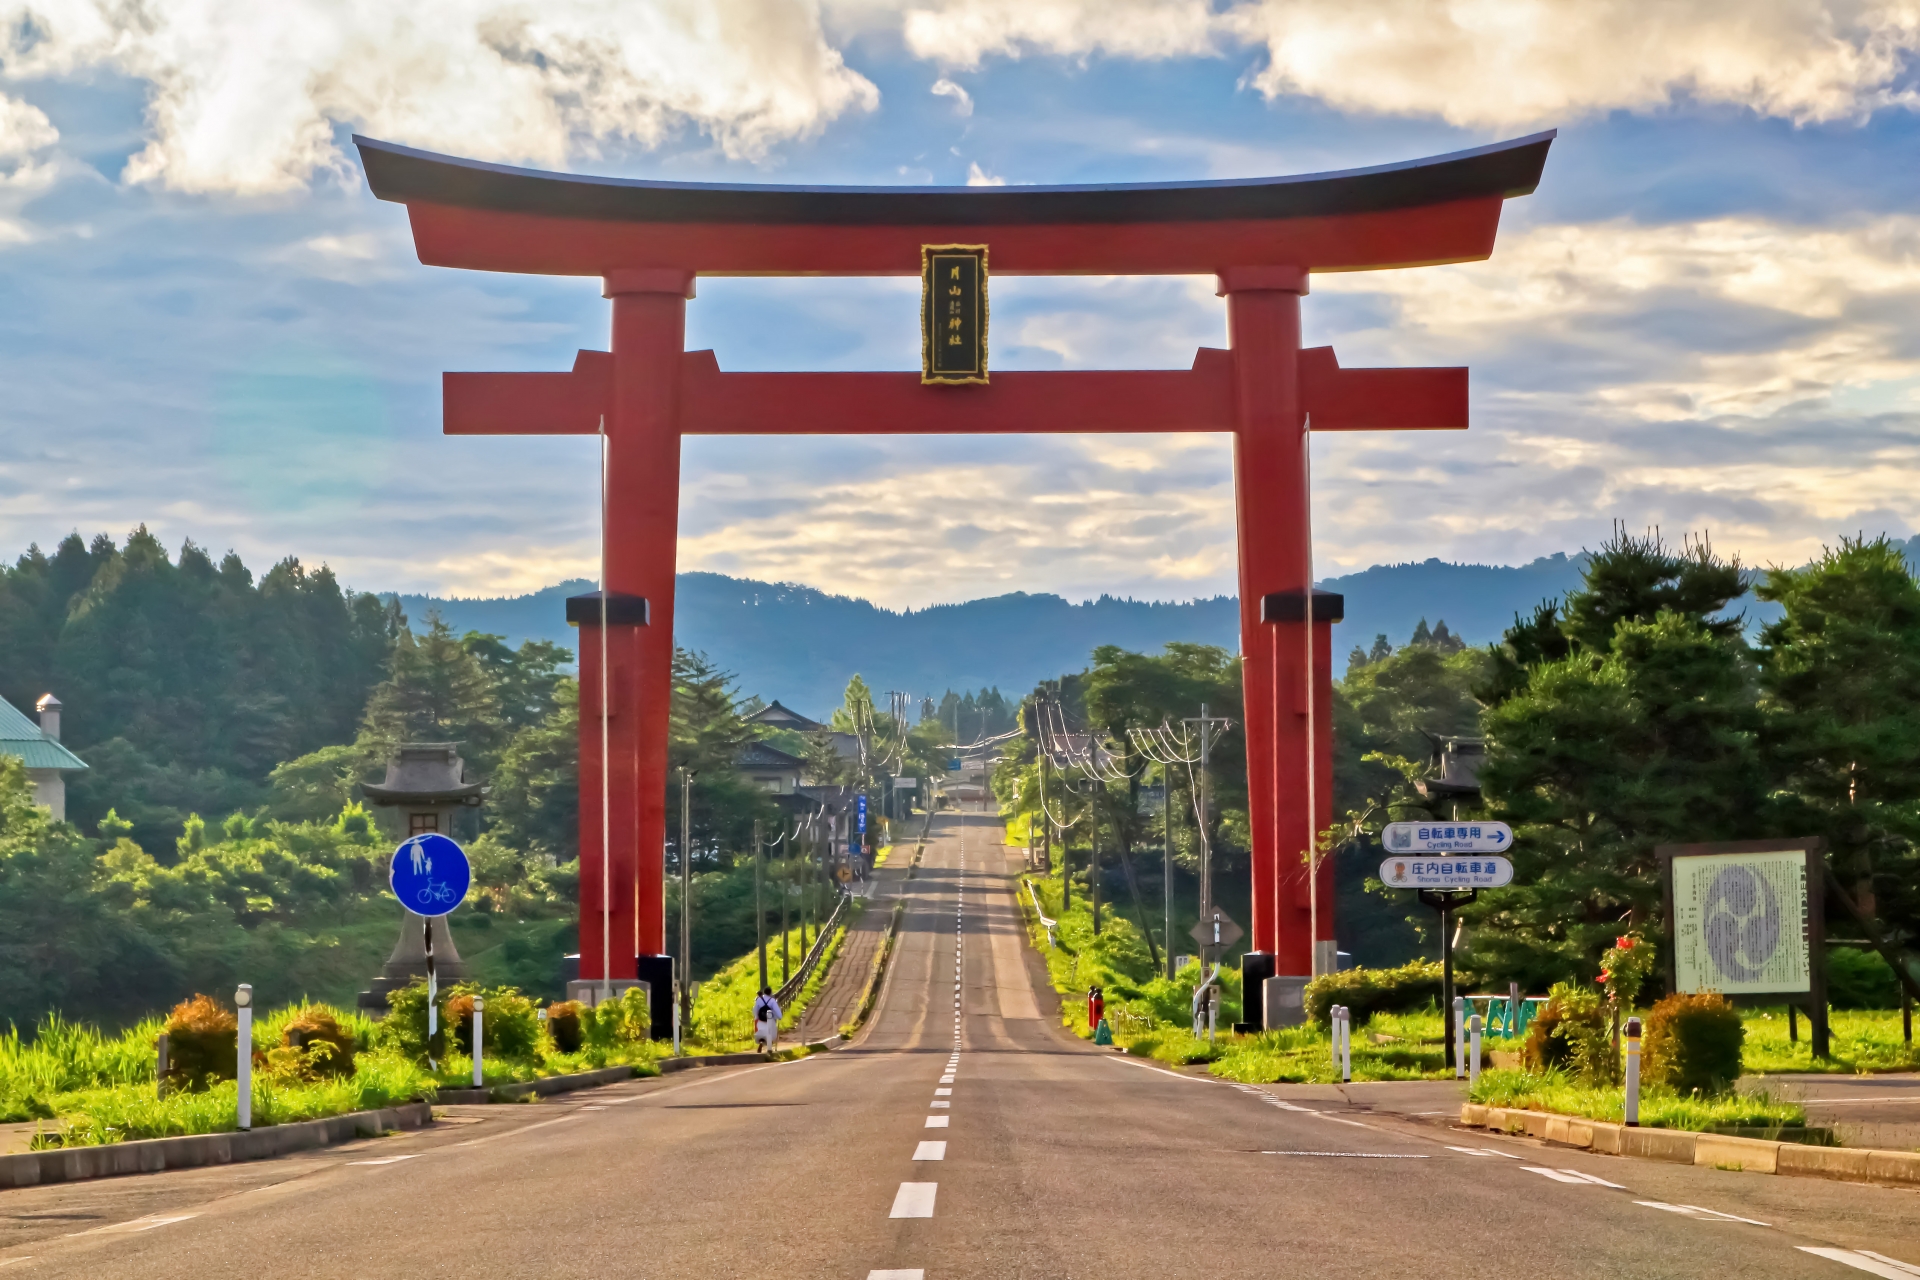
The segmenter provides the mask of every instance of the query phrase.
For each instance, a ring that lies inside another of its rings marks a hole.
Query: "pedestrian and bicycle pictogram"
[[[405,907],[419,916],[438,917],[450,913],[465,897],[471,881],[470,866],[463,850],[453,839],[437,833],[425,833],[408,839],[396,849],[391,863],[390,885],[395,897]]]

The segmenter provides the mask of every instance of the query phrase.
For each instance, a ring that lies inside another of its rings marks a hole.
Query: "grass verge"
[[[1668,1088],[1642,1089],[1639,1121],[1645,1127],[1706,1131],[1737,1128],[1771,1128],[1805,1125],[1805,1110],[1794,1103],[1777,1101],[1760,1092],[1709,1096],[1676,1094]],[[1491,1106],[1550,1112],[1618,1123],[1624,1120],[1624,1091],[1620,1088],[1589,1088],[1570,1083],[1557,1072],[1537,1075],[1517,1070],[1484,1071],[1471,1093],[1471,1101]]]

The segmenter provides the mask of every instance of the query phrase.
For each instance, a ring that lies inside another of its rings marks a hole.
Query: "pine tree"
[[[1756,595],[1783,606],[1784,616],[1763,630],[1759,656],[1768,717],[1766,748],[1771,773],[1779,788],[1780,825],[1793,834],[1826,836],[1832,865],[1862,910],[1912,930],[1920,926],[1920,889],[1914,841],[1920,837],[1920,590],[1899,546],[1883,537],[1844,539],[1806,568],[1771,570]]]
[[[1592,977],[1589,969],[1622,926],[1652,920],[1660,900],[1655,845],[1759,835],[1766,820],[1755,671],[1737,624],[1718,616],[1742,588],[1737,567],[1717,561],[1703,542],[1680,555],[1668,554],[1657,540],[1618,536],[1590,560],[1582,589],[1569,596],[1558,640],[1553,633],[1558,610],[1550,603],[1512,629],[1500,649],[1484,724],[1489,756],[1479,775],[1490,814],[1515,825],[1516,881],[1466,911],[1476,928],[1473,959],[1492,976],[1520,978],[1531,985]]]

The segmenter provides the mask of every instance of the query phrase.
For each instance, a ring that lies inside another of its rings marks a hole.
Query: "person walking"
[[[763,986],[753,1005],[754,1033],[756,1048],[770,1054],[777,1052],[777,1040],[782,1011],[779,1003],[768,986]]]

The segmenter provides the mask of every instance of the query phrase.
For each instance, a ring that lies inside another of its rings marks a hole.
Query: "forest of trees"
[[[91,766],[70,781],[67,824],[51,824],[29,804],[21,770],[0,768],[0,1020],[30,1025],[48,1010],[113,1022],[135,1017],[191,994],[251,980],[267,1001],[306,993],[350,1001],[391,948],[396,909],[383,890],[395,832],[361,802],[358,783],[378,780],[396,743],[457,741],[469,776],[489,785],[486,804],[458,832],[474,863],[475,889],[454,923],[457,940],[497,978],[551,990],[572,942],[577,902],[577,692],[566,649],[538,639],[513,648],[487,633],[454,634],[434,615],[420,620],[288,558],[258,579],[231,553],[218,563],[190,542],[173,557],[142,527],[121,544],[69,536],[49,556],[35,547],[0,572],[0,694],[21,708],[51,689],[65,702],[63,740]],[[675,652],[668,762],[694,773],[689,829],[696,898],[695,974],[737,956],[754,937],[751,864],[756,820],[773,836],[785,817],[733,767],[742,746],[760,734],[728,675],[699,654]],[[874,759],[896,775],[943,767],[945,733],[931,722],[907,728],[913,750]],[[856,677],[835,726],[860,724],[884,746],[900,732]],[[679,868],[680,788],[669,788],[669,869]],[[775,859],[772,875],[797,889],[806,872],[795,859]],[[677,910],[678,874],[669,876],[670,909]]]
[[[1822,836],[1839,883],[1880,932],[1904,944],[1920,933],[1920,587],[1899,543],[1847,538],[1810,565],[1751,573],[1692,539],[1679,548],[1621,532],[1587,559],[1581,587],[1518,618],[1499,644],[1475,649],[1425,621],[1397,651],[1384,636],[1352,653],[1334,693],[1335,848],[1342,941],[1365,963],[1390,963],[1429,947],[1430,915],[1365,886],[1379,855],[1370,838],[1386,821],[1438,815],[1417,785],[1436,771],[1438,746],[1447,736],[1485,736],[1484,796],[1459,814],[1506,820],[1516,830],[1516,882],[1462,911],[1469,941],[1460,961],[1472,979],[1542,990],[1553,981],[1591,975],[1601,952],[1626,928],[1660,928],[1656,845],[1777,836]],[[1238,710],[1238,660],[1207,646],[1170,645],[1158,656],[1097,649],[1090,668],[1045,685],[1022,705],[1029,726],[1037,697],[1058,700],[1072,727],[1095,733],[1128,778],[1088,786],[1098,819],[1069,834],[1084,872],[1092,832],[1100,831],[1111,894],[1142,878],[1157,902],[1161,821],[1137,803],[1141,785],[1161,782],[1163,770],[1131,750],[1127,731],[1195,715],[1201,702]],[[1214,862],[1219,899],[1232,911],[1246,864],[1244,776],[1231,733],[1216,753]],[[1010,811],[1033,814],[1038,806],[1035,744],[1025,737],[995,782]],[[1191,877],[1198,851],[1190,820],[1174,826],[1174,863]],[[1864,928],[1829,894],[1832,936],[1863,939]],[[1776,619],[1753,630],[1738,607],[1750,589]],[[1894,974],[1871,957],[1852,970],[1881,968],[1877,998],[1894,998]],[[1155,852],[1138,871],[1129,865],[1143,844]]]

